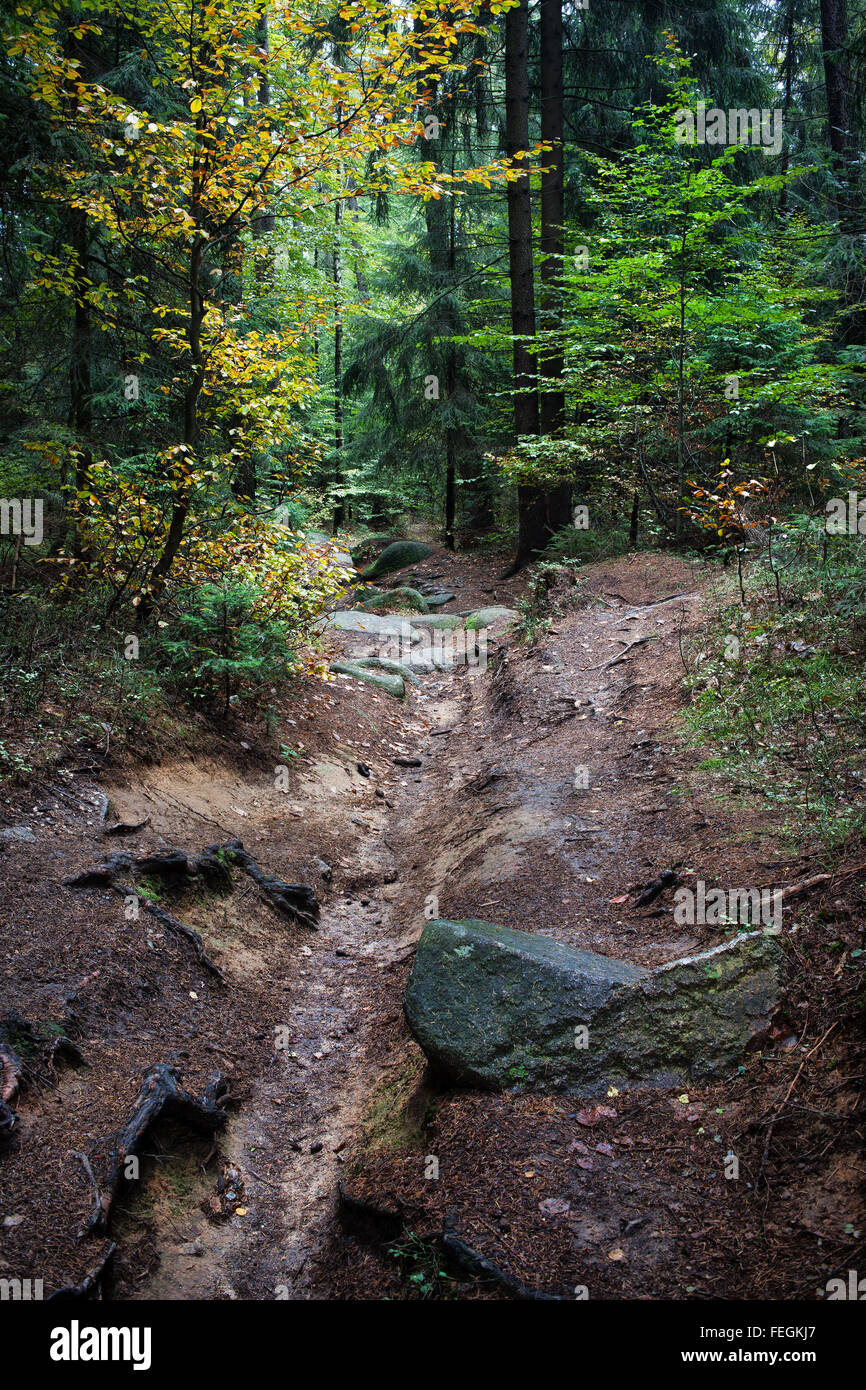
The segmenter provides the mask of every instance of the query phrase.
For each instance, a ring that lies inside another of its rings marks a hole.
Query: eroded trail
[[[377,1086],[389,1075],[402,1030],[399,991],[425,916],[413,906],[427,879],[426,857],[401,829],[424,806],[436,813],[443,730],[459,729],[485,671],[462,666],[429,674],[405,705],[341,677],[341,717],[334,727],[331,746],[290,773],[288,794],[275,788],[266,771],[257,777],[195,762],[160,767],[106,788],[119,818],[133,823],[149,817],[148,842],[196,844],[237,834],[264,865],[287,878],[314,881],[323,903],[316,933],[276,923],[248,891],[226,904],[189,906],[185,914],[233,977],[245,978],[269,996],[273,1006],[256,1035],[266,1058],[230,1122],[220,1150],[243,1180],[242,1214],[216,1225],[207,1211],[188,1210],[158,1233],[158,1267],[133,1293],[136,1298],[302,1298],[318,1295],[315,1255],[334,1237],[337,1186],[362,1136],[362,1120]],[[461,600],[489,601],[482,588],[487,566],[460,587]],[[302,712],[315,720],[325,712],[320,701]],[[351,636],[343,642],[349,654],[358,648]]]
[[[250,949],[206,919],[198,922],[208,943],[219,947],[232,970],[259,972],[278,999],[272,1056],[256,1076],[223,1144],[227,1159],[244,1177],[244,1215],[219,1225],[194,1212],[161,1244],[158,1271],[139,1287],[136,1297],[316,1297],[328,1291],[329,1265],[342,1240],[335,1220],[338,1185],[371,1140],[363,1121],[378,1104],[400,1106],[402,1077],[415,1074],[399,1001],[414,947],[428,915],[479,916],[531,928],[608,953],[653,961],[672,958],[699,944],[659,922],[626,926],[606,904],[627,871],[655,874],[652,839],[659,814],[671,815],[661,729],[638,728],[642,739],[622,739],[628,716],[669,676],[667,647],[699,599],[679,565],[651,578],[643,570],[621,571],[615,583],[642,601],[599,589],[600,602],[569,615],[543,645],[515,651],[502,623],[502,640],[491,634],[488,670],[462,666],[429,674],[405,706],[348,679],[360,715],[356,731],[342,730],[334,749],[293,775],[288,796],[247,778],[220,780],[196,767],[152,770],[139,788],[112,788],[112,798],[123,819],[151,818],[151,829],[169,843],[234,830],[273,870],[295,878],[316,847],[324,905],[317,933],[277,932],[266,919],[253,965]],[[529,691],[514,686],[510,666],[532,661],[533,684]],[[665,822],[658,837],[660,864],[671,860],[671,825]],[[340,635],[349,655],[358,645],[357,636]],[[642,679],[634,679],[637,656],[643,657]],[[182,806],[204,812],[198,824]]]
[[[55,1067],[53,1082],[23,1095],[19,1132],[3,1158],[8,1209],[22,1217],[1,1251],[6,1270],[26,1278],[37,1260],[55,1287],[79,1281],[117,1241],[104,1289],[112,1299],[400,1297],[400,1268],[339,1225],[339,1185],[379,1205],[398,1205],[413,1230],[436,1230],[454,1212],[464,1235],[530,1288],[559,1291],[588,1282],[595,1297],[743,1295],[742,1252],[755,1256],[752,1297],[787,1288],[774,1241],[790,1237],[792,1212],[752,1211],[742,1186],[719,1183],[719,1144],[744,1141],[769,1073],[788,1056],[767,1051],[756,1081],[744,1076],[743,1097],[640,1095],[576,1130],[566,1102],[530,1096],[438,1095],[431,1112],[422,1056],[402,1017],[402,992],[426,917],[483,918],[650,967],[716,943],[710,927],[677,927],[667,898],[637,909],[635,887],[672,868],[736,884],[787,881],[797,872],[768,822],[690,774],[697,758],[683,752],[676,729],[682,705],[680,644],[704,622],[701,571],[671,556],[634,556],[585,568],[580,587],[530,645],[492,628],[486,666],[431,670],[402,702],[351,677],[306,687],[281,710],[282,752],[242,740],[56,787],[17,814],[32,836],[9,840],[0,866],[17,928],[5,994],[24,1015],[41,1020],[72,1017],[86,1068]],[[317,931],[280,916],[242,872],[223,894],[196,882],[178,891],[146,877],[137,886],[200,932],[226,983],[205,974],[187,945],[145,914],[127,921],[115,892],[63,887],[66,878],[107,854],[99,807],[107,792],[118,821],[144,825],[122,841],[132,856],[179,846],[191,853],[238,838],[270,875],[314,886],[322,907]],[[128,1118],[143,1072],[157,1062],[174,1065],[197,1096],[219,1071],[229,1084],[228,1124],[215,1146],[168,1124],[153,1130],[138,1179],[126,1185],[104,1237],[77,1239],[94,1197],[80,1154],[101,1171],[108,1137]],[[496,562],[434,553],[411,576],[443,580],[455,594],[448,613],[517,601],[521,583],[498,584]],[[820,1237],[826,1244],[851,1203],[857,1160],[840,1151],[832,1180],[822,1173]],[[336,632],[334,654],[357,655],[358,637]],[[800,1222],[818,1235],[805,1188]],[[440,1180],[427,1181],[425,1154],[440,1163]]]

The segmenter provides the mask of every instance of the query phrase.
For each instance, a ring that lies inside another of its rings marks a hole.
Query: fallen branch
[[[79,1232],[79,1239],[95,1230],[106,1230],[112,1205],[123,1176],[127,1158],[135,1153],[146,1132],[158,1118],[167,1117],[184,1124],[197,1132],[212,1135],[226,1123],[226,1114],[220,1103],[226,1099],[227,1084],[219,1073],[199,1100],[181,1088],[179,1069],[163,1064],[157,1064],[146,1070],[131,1118],[109,1141],[111,1146],[107,1177],[100,1192],[93,1178],[97,1201],[93,1212]]]
[[[588,668],[591,670],[605,670],[614,665],[626,659],[628,652],[634,648],[647,643],[651,640],[655,639],[656,634],[649,634],[637,638],[626,644],[623,652],[608,660],[608,661],[597,666]],[[621,641],[624,639],[616,639]]]
[[[72,1156],[77,1157],[81,1162],[93,1188],[94,1198],[94,1208],[91,1219],[98,1221],[102,1209],[101,1200],[101,1196],[98,1184],[88,1157],[84,1152],[78,1151],[72,1151]]]
[[[822,873],[787,886],[780,890],[780,898],[784,900],[799,896],[817,886],[830,882],[832,875],[828,873]]]
[[[768,1126],[763,1149],[761,1162],[755,1185],[756,1190],[766,1167],[774,1128],[790,1098],[808,1059],[822,1047],[824,1043],[838,1025],[838,1020],[828,1028],[819,1040],[804,1057],[787,1091],[783,1100],[773,1116]]]
[[[636,907],[646,906],[653,902],[665,889],[677,885],[678,877],[676,871],[670,869],[665,871],[644,888],[634,905]]]
[[[847,868],[836,870],[832,873],[821,873],[796,882],[780,890],[782,899],[796,897],[826,883],[843,879],[866,872],[866,864],[862,862]]]

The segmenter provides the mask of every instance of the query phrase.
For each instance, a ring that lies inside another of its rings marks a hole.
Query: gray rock
[[[414,686],[420,687],[422,683],[415,672],[403,663],[387,658],[368,657],[370,658],[361,658],[355,663],[367,669],[382,670],[400,677]]]
[[[432,548],[422,542],[407,540],[395,542],[387,546],[372,565],[362,573],[361,577],[365,580],[370,580],[385,574],[391,573],[418,562],[432,553]]]
[[[453,600],[457,596],[452,592],[435,592],[426,596],[429,607],[437,608]]]
[[[432,672],[433,670],[446,671],[452,670],[458,664],[454,652],[448,648],[434,648],[421,646],[412,649],[410,657],[413,669],[426,673]]]
[[[393,604],[399,607],[408,607],[421,614],[429,613],[429,605],[427,600],[418,590],[405,586],[398,586],[389,590],[375,590],[362,596],[362,601],[367,609],[372,609],[380,607],[386,604]]]
[[[503,625],[520,620],[517,610],[506,607],[494,605],[473,611],[466,618],[465,626],[467,630],[475,630],[496,625]]]
[[[0,831],[0,841],[18,841],[30,843],[37,843],[37,838],[29,827],[24,825],[17,825]]]
[[[346,674],[385,691],[396,698],[403,698],[405,694],[405,685],[401,676],[394,674],[367,669],[359,663],[335,661],[330,664],[330,671],[336,674]]]
[[[413,626],[420,628],[434,628],[454,630],[462,626],[462,619],[456,614],[433,614],[429,615],[419,615],[412,619]]]
[[[381,615],[359,610],[338,610],[328,615],[327,626],[341,630],[368,633],[378,636],[404,636],[411,639],[421,635],[415,633],[408,619],[397,615]]]
[[[748,1041],[765,1030],[778,1001],[784,956],[776,936],[762,932],[747,933],[704,954],[672,962],[653,971],[558,943],[549,938],[476,921],[432,921],[422,934],[404,1001],[407,1020],[419,1044],[436,1067],[457,1082],[492,1089],[521,1085],[598,1094],[612,1084],[675,1085],[723,1073],[737,1064]],[[579,1025],[588,1029],[588,1046],[577,1046]]]

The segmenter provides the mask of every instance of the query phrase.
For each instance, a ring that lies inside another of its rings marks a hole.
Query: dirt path
[[[521,653],[494,642],[488,671],[462,668],[427,679],[408,707],[395,706],[394,755],[415,758],[421,766],[395,770],[380,739],[347,740],[337,758],[319,758],[295,779],[288,806],[304,818],[286,837],[284,797],[239,781],[215,783],[194,769],[162,768],[136,792],[110,791],[120,816],[133,821],[150,812],[152,829],[169,841],[196,842],[207,830],[177,817],[176,804],[199,806],[226,831],[242,818],[246,839],[269,865],[297,855],[296,834],[338,836],[345,847],[326,906],[316,935],[273,960],[271,974],[283,983],[282,1009],[290,1044],[263,1068],[230,1128],[225,1156],[246,1178],[245,1218],[214,1227],[202,1213],[184,1223],[180,1244],[173,1233],[160,1250],[159,1271],[139,1288],[136,1297],[310,1297],[328,1288],[322,1251],[341,1242],[335,1222],[335,1185],[367,1143],[362,1121],[383,1078],[403,1075],[388,1053],[407,1054],[399,997],[415,943],[429,914],[486,916],[649,963],[683,954],[700,943],[652,919],[640,928],[614,920],[605,900],[644,864],[651,879],[660,864],[647,854],[672,773],[647,761],[648,749],[661,753],[664,730],[642,728],[634,750],[618,731],[627,725],[622,704],[665,715],[654,689],[670,676],[670,643],[686,617],[694,621],[700,595],[683,587],[693,578],[675,563],[650,576],[644,567],[617,567],[615,584],[626,591],[572,615],[552,638],[556,649]],[[482,587],[465,584],[456,605],[489,600]],[[510,667],[532,669],[532,689],[519,691]],[[671,825],[661,827],[662,854],[671,855]],[[575,766],[587,768],[587,789],[575,789]],[[498,708],[502,741],[489,737]],[[370,778],[357,771],[361,758],[369,760]],[[643,658],[642,684],[635,680],[637,657]],[[425,567],[442,574],[441,556]],[[623,754],[635,772],[620,770]],[[359,699],[366,688],[349,680]],[[215,936],[200,922],[210,946]]]
[[[668,867],[730,883],[784,882],[797,870],[763,818],[692,771],[697,759],[678,744],[682,641],[703,622],[703,572],[671,556],[638,556],[586,568],[578,594],[530,646],[491,640],[489,668],[435,672],[403,703],[350,678],[306,688],[283,706],[280,730],[288,776],[277,780],[274,752],[237,737],[186,759],[126,768],[15,809],[35,839],[8,845],[0,863],[17,920],[6,997],[29,1017],[54,1018],[71,980],[86,1066],[24,1096],[19,1135],[5,1159],[5,1210],[23,1216],[0,1248],[0,1268],[25,1276],[37,1268],[56,1284],[81,1278],[100,1250],[75,1236],[93,1198],[77,1152],[104,1153],[105,1138],[128,1115],[142,1070],[160,1060],[179,1066],[189,1089],[200,1092],[219,1067],[235,1101],[217,1152],[166,1125],[152,1135],[139,1184],[129,1184],[111,1225],[119,1247],[105,1291],[115,1299],[399,1297],[406,1269],[338,1225],[338,1185],[408,1213],[414,1230],[434,1230],[454,1210],[468,1236],[532,1287],[561,1289],[594,1280],[593,1297],[741,1295],[743,1251],[760,1251],[754,1271],[775,1265],[774,1239],[791,1221],[739,1206],[731,1184],[718,1186],[718,1145],[745,1131],[755,1100],[641,1096],[585,1134],[560,1101],[431,1093],[402,1015],[401,994],[425,917],[481,917],[650,966],[716,943],[710,929],[676,927],[667,899],[638,910],[623,895]],[[149,924],[124,922],[115,896],[62,889],[62,880],[106,853],[96,807],[102,789],[120,821],[149,823],[123,845],[135,854],[176,845],[192,850],[236,837],[277,877],[313,884],[323,905],[317,932],[281,919],[241,874],[229,896],[188,890],[168,906],[199,932],[228,983],[208,979],[180,942]],[[412,573],[440,579],[458,595],[445,612],[516,601],[522,581],[497,581],[501,561],[435,553]],[[801,1217],[831,1251],[850,1209],[854,1162],[841,1153],[838,1174],[821,1178],[822,1212]],[[443,1178],[426,1182],[423,1160],[436,1153]],[[759,1085],[785,1063],[770,1048]],[[714,1274],[704,1285],[693,1272],[696,1253]],[[352,639],[335,636],[335,651],[352,651]],[[45,893],[46,858],[55,885]]]

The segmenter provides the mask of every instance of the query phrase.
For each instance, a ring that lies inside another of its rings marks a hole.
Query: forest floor
[[[720,571],[665,554],[638,554],[583,567],[578,589],[556,593],[552,625],[527,644],[506,634],[489,645],[489,666],[433,673],[402,703],[349,677],[302,685],[280,702],[279,739],[293,746],[287,792],[275,786],[275,744],[247,728],[205,733],[190,755],[146,763],[129,756],[12,792],[3,819],[31,836],[2,840],[0,884],[9,922],[0,945],[0,998],[35,1028],[72,1037],[84,1062],[33,1059],[11,1137],[1,1140],[0,1277],[44,1278],[47,1291],[79,1283],[116,1241],[102,1287],[110,1299],[504,1297],[510,1291],[573,1298],[815,1298],[832,1275],[856,1266],[862,1250],[862,1042],[853,1025],[851,951],[863,945],[862,887],[845,860],[815,892],[794,899],[782,922],[790,983],[775,1027],[732,1077],[683,1092],[627,1090],[591,1106],[571,1096],[437,1090],[402,1016],[402,993],[433,894],[439,917],[479,917],[650,966],[717,944],[720,934],[674,924],[670,891],[638,910],[625,895],[669,868],[733,886],[785,887],[818,872],[817,860],[790,844],[766,805],[699,767],[703,754],[682,739],[682,644],[706,622],[707,591]],[[123,900],[106,887],[65,887],[65,880],[119,848],[136,855],[177,846],[190,853],[237,837],[269,874],[314,885],[322,906],[317,930],[285,920],[237,869],[231,890],[142,884],[165,909],[198,932],[225,979],[207,973],[189,945],[147,914],[126,921]],[[229,1083],[228,1124],[214,1141],[162,1120],[147,1133],[139,1178],[120,1189],[107,1233],[78,1236],[95,1200],[84,1154],[99,1182],[112,1136],[131,1116],[143,1071],[158,1062],[178,1067],[186,1089],[198,1097],[218,1071]],[[444,612],[517,601],[525,582],[496,580],[504,559],[436,552],[410,573],[440,578],[458,594]],[[507,1278],[458,1269],[440,1240],[445,1221]],[[148,824],[119,841],[105,838],[104,795],[118,821]],[[739,1156],[739,1179],[723,1176],[728,1151]],[[351,650],[351,637],[333,633],[334,651]],[[589,787],[575,787],[575,769],[586,767]]]

